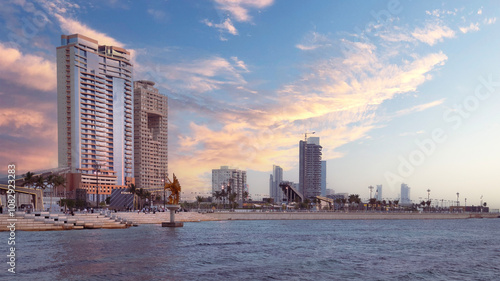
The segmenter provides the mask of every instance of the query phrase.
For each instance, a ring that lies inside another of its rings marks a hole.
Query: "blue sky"
[[[266,0],[162,1],[16,1],[0,3],[0,137],[3,148],[0,154],[0,163],[5,166],[14,160],[20,172],[57,166],[55,49],[60,43],[60,35],[79,33],[94,38],[101,44],[121,46],[133,52],[134,78],[153,80],[170,99],[169,132],[169,172],[178,174],[186,192],[210,192],[211,170],[225,164],[247,169],[251,194],[267,194],[269,174],[273,164],[283,166],[286,180],[298,181],[298,142],[305,132],[315,131],[320,138],[328,171],[328,187],[338,192],[356,193],[367,199],[370,185],[383,184],[385,198],[393,199],[399,197],[401,181],[410,185],[412,200],[425,199],[430,188],[433,200],[455,200],[458,191],[462,204],[479,204],[481,198],[494,208],[500,208],[500,183],[496,176],[498,168],[500,116],[496,110],[500,104],[500,66],[499,4],[491,1],[282,1]]]

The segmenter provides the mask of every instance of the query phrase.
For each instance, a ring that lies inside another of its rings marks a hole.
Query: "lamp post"
[[[459,193],[458,192],[456,193],[457,197],[457,208],[459,205]]]
[[[97,164],[95,165],[96,169],[95,168],[96,176],[96,209],[100,208],[99,207],[99,176],[98,176],[100,171],[101,165],[99,164]]]
[[[164,202],[164,210],[166,210],[166,196],[165,181],[165,172],[163,175],[163,178],[161,179],[164,190],[164,198],[163,196]]]
[[[222,192],[223,206],[224,210],[225,208],[225,201],[224,196],[225,198],[224,193],[224,186],[223,184],[221,188]]]

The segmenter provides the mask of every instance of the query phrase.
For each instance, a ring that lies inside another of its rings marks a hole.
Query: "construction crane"
[[[314,130],[313,132],[308,132],[304,133],[305,137],[304,141],[307,142],[307,135],[310,134],[315,134]]]

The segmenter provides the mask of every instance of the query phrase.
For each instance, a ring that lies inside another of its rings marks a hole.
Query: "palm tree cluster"
[[[66,182],[66,178],[64,176],[56,174],[49,174],[45,176],[43,175],[36,175],[32,172],[28,171],[24,176],[24,182],[22,186],[28,187],[36,189],[40,189],[44,190],[48,187],[52,187],[51,198],[52,203],[52,197],[57,193],[57,189],[61,187],[65,187]]]
[[[220,204],[220,199],[224,199],[230,202],[231,209],[236,207],[236,202],[237,194],[233,192],[229,192],[224,189],[221,191],[216,191],[212,194],[213,196],[216,200],[219,206]],[[225,202],[224,204],[224,209],[225,207]]]
[[[127,190],[129,192],[133,194],[134,195],[133,206],[134,209],[142,209],[144,205],[144,200],[151,197],[151,192],[143,188],[137,188],[135,184],[130,184]],[[136,200],[137,197],[140,200]]]

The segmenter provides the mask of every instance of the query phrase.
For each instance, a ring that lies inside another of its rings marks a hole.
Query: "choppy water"
[[[337,221],[333,220],[317,221],[237,221],[186,223],[183,228],[162,228],[156,225],[144,225],[124,230],[96,230],[41,232],[17,232],[17,278],[24,280],[500,280],[500,219],[470,219],[466,220],[405,220]],[[7,254],[7,233],[2,231],[0,243],[6,245],[0,247]],[[3,263],[0,279],[7,276],[7,264]]]

